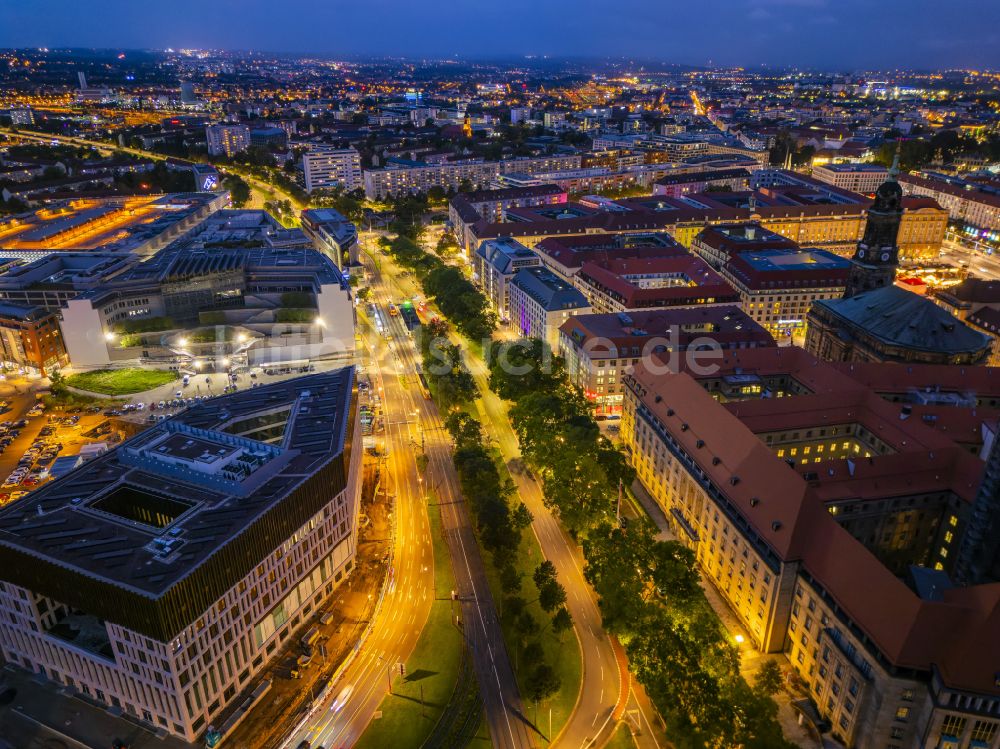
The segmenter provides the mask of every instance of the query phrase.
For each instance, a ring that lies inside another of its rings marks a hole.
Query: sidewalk
[[[765,654],[755,649],[751,637],[716,589],[705,576],[701,574],[701,585],[709,603],[733,637],[742,636],[743,642],[739,644],[741,659],[741,674],[751,685],[757,672],[766,660],[776,660],[783,673],[787,673],[791,667],[784,653]],[[787,691],[783,690],[773,697],[778,705],[778,720],[785,738],[804,749],[822,749],[823,744],[802,725],[798,724],[798,715],[791,705],[792,697]],[[661,540],[677,540],[667,523],[665,514],[637,479],[630,488],[650,519],[661,531],[656,537]]]
[[[372,495],[375,485],[375,462],[366,459],[361,512],[371,521],[360,530],[355,569],[341,587],[314,613],[311,621],[302,625],[297,634],[314,626],[320,629],[314,664],[300,669],[301,679],[290,679],[292,666],[301,652],[298,636],[290,637],[263,672],[249,685],[249,692],[264,679],[271,679],[271,689],[224,741],[224,745],[233,749],[268,749],[279,746],[311,702],[313,694],[320,693],[333,673],[359,640],[372,615],[381,585],[385,580],[385,558],[389,551],[389,507],[384,498],[374,502]],[[334,614],[327,626],[319,623],[322,610]],[[238,697],[231,705],[235,708],[243,699]]]
[[[107,749],[115,739],[121,740],[132,749],[192,749],[193,745],[168,735],[157,735],[147,728],[115,715],[104,709],[69,694],[66,689],[56,690],[53,684],[20,670],[7,666],[0,674],[0,694],[9,689],[17,690],[13,700],[0,708],[0,749]]]

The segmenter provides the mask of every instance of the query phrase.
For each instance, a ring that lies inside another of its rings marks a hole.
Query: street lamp
[[[105,334],[105,339],[109,342],[113,342],[116,338],[116,334],[112,331],[107,331]]]

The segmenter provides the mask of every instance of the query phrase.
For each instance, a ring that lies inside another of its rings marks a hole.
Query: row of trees
[[[559,691],[561,683],[558,673],[545,659],[545,650],[539,638],[548,627],[558,638],[572,626],[572,620],[565,606],[566,592],[556,578],[555,569],[551,562],[546,561],[537,566],[532,576],[538,604],[549,618],[547,622],[538,620],[529,609],[529,593],[518,563],[523,532],[532,522],[532,515],[523,503],[517,500],[515,488],[509,477],[502,477],[493,456],[487,446],[481,424],[465,411],[453,409],[445,419],[445,426],[454,441],[454,461],[463,493],[475,517],[480,543],[490,555],[492,564],[497,571],[503,596],[500,607],[501,619],[516,633],[517,641],[514,645],[515,668],[525,671],[523,682],[527,697],[537,704]]]
[[[635,474],[622,452],[601,436],[585,399],[568,384],[560,359],[553,357],[542,340],[497,344],[492,352],[490,386],[500,396],[513,402],[510,413],[526,461],[541,479],[546,504],[583,543],[586,577],[597,593],[604,626],[624,643],[637,678],[646,688],[668,725],[668,733],[678,749],[741,746],[750,749],[790,749],[776,720],[777,707],[771,697],[781,686],[780,670],[770,661],[752,687],[741,677],[739,653],[703,594],[693,552],[677,542],[656,541],[648,524],[633,524],[625,531],[615,519],[619,483],[630,484]]]
[[[602,436],[585,398],[568,383],[562,361],[541,340],[491,344],[484,352],[490,364],[490,388],[511,403],[510,415],[525,461],[541,480],[545,503],[583,544],[586,577],[597,593],[605,627],[623,641],[636,674],[664,716],[672,740],[679,749],[740,746],[750,749],[791,749],[777,722],[777,707],[771,696],[781,688],[781,673],[774,662],[766,663],[751,686],[740,676],[740,654],[703,595],[693,552],[677,542],[656,541],[648,525],[635,523],[626,530],[615,521],[619,486],[631,484],[635,474],[624,454]],[[547,662],[538,636],[546,625],[557,635],[573,625],[565,605],[566,595],[550,562],[539,564],[531,578],[537,598],[525,595],[527,582],[517,564],[522,534],[532,521],[529,510],[518,500],[512,482],[501,475],[478,420],[456,407],[475,396],[474,382],[463,365],[460,347],[446,343],[447,323],[438,320],[426,326],[421,343],[425,368],[432,378],[443,410],[451,410],[444,423],[455,444],[454,458],[462,489],[476,518],[480,539],[498,573],[502,594],[501,615],[519,639],[514,650],[528,669],[523,682],[527,696],[537,703],[559,690],[558,675]],[[486,299],[457,271],[422,250],[416,243],[401,237],[389,245],[394,258],[417,273],[446,316],[474,314],[486,305]],[[479,303],[456,304],[456,297],[436,285],[461,289],[463,285],[440,273],[455,271]],[[551,620],[539,623],[527,608],[532,598]],[[468,336],[468,317],[464,328],[456,319],[456,327]]]
[[[456,327],[458,331],[471,340],[480,341],[490,338],[497,324],[495,313],[489,307],[488,301],[457,267],[447,265],[439,258],[427,253],[413,240],[400,234],[395,240],[380,240],[383,246],[398,264],[415,273],[425,294],[434,300],[441,311]]]
[[[460,347],[450,343],[447,337],[448,329],[447,322],[436,318],[425,325],[421,326],[418,336],[418,343],[422,356],[424,374],[433,390],[439,408],[443,414],[473,399],[476,393],[476,386],[471,374],[465,365]]]

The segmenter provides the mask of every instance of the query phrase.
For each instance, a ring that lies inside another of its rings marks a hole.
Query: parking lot
[[[100,409],[94,410],[75,409],[71,412],[57,412],[50,414],[37,408],[33,398],[22,407],[1,415],[9,418],[0,422],[0,479],[4,483],[0,487],[0,505],[19,498],[51,479],[48,472],[58,457],[77,454],[84,445],[96,442],[115,442],[119,437]]]

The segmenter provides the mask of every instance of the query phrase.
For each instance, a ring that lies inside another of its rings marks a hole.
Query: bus
[[[430,399],[431,397],[427,381],[422,371],[417,371],[418,382],[421,393],[425,399]]]

